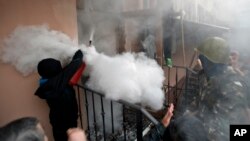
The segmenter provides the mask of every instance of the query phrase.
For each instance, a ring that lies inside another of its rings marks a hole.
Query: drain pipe
[[[184,31],[184,22],[183,24],[184,20],[185,12],[186,11],[182,10],[181,15],[181,32],[182,46],[183,60],[183,64],[186,68],[186,61],[185,46]]]

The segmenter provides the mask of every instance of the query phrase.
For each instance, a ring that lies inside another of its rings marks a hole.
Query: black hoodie
[[[53,128],[53,134],[56,141],[62,141],[67,140],[67,135],[66,133],[67,129],[77,126],[77,121],[78,113],[77,102],[75,92],[72,85],[69,85],[69,81],[81,65],[83,57],[82,51],[78,50],[73,57],[72,61],[66,66],[62,69],[60,62],[56,60],[51,58],[45,59],[39,62],[38,67],[38,72],[41,76],[42,82],[39,87],[34,94],[41,98],[46,100],[50,108],[50,112],[49,119],[50,117],[50,122]]]

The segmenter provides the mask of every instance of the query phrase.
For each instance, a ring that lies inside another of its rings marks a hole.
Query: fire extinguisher
[[[78,81],[82,75],[82,73],[86,67],[86,65],[87,64],[83,63],[82,64],[75,73],[72,77],[69,82],[70,85],[74,85],[77,84]]]

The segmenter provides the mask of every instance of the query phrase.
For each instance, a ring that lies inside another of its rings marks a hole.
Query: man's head
[[[169,126],[166,130],[164,134],[163,139],[165,141],[208,141],[208,137],[207,136],[203,125],[201,121],[195,117],[191,115],[185,115],[176,119],[171,122]]]
[[[52,58],[46,58],[48,59],[44,59],[39,62],[37,68],[39,75],[43,77],[44,78],[51,78],[53,77],[62,71],[62,67],[60,61],[56,60]]]
[[[230,50],[228,45],[224,39],[217,37],[211,37],[207,39],[196,49],[200,52],[199,53],[203,55],[212,62],[214,63],[227,64],[229,62],[230,58]]]
[[[229,62],[230,58],[230,50],[225,40],[221,38],[217,37],[211,37],[204,41],[197,49],[200,55],[199,54],[199,59],[205,72],[209,79],[209,77],[217,75],[222,73],[226,66]]]
[[[228,63],[234,67],[236,64],[237,66],[237,64],[239,60],[239,52],[235,51],[232,51],[230,54],[230,63]]]
[[[47,136],[46,136],[42,127],[38,120],[38,119],[31,117],[24,117],[26,118],[21,118],[13,121],[9,123],[0,129],[0,140],[3,141],[47,141]]]

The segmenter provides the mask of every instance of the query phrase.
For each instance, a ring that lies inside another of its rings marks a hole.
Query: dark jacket
[[[46,100],[50,109],[50,115],[49,113],[50,122],[53,128],[53,133],[56,141],[62,141],[67,139],[66,132],[68,128],[75,127],[77,126],[77,122],[78,112],[76,96],[74,91],[73,86],[69,85],[69,81],[81,65],[83,56],[82,51],[78,50],[73,57],[72,61],[66,66],[62,69],[60,65],[60,62],[56,60],[51,58],[40,61],[38,65],[38,71],[41,76],[40,85],[38,89],[36,90],[35,94],[41,98]]]
[[[165,130],[165,128],[161,123],[157,125],[156,124],[155,128],[152,129],[143,139],[143,141],[161,141],[163,137]]]
[[[210,140],[221,140],[219,141],[229,140],[229,124],[243,124],[248,121],[246,114],[247,112],[246,90],[242,81],[241,76],[232,71],[229,67],[223,71],[223,73],[210,78],[208,84],[205,88],[201,93],[201,100],[198,112],[198,117],[203,121],[204,125],[207,130]]]
[[[166,128],[161,124],[157,125],[156,128],[155,128],[149,132],[149,134],[145,137],[143,141],[208,141],[208,139],[205,130],[201,121],[197,118],[191,115],[186,115],[177,118],[173,120],[171,120],[170,124]]]

